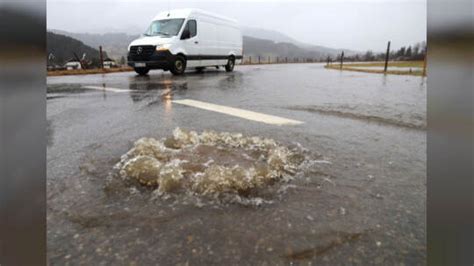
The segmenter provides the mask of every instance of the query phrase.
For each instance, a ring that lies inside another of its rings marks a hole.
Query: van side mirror
[[[190,31],[188,29],[184,29],[182,34],[181,37],[182,41],[184,39],[186,39],[190,38]]]

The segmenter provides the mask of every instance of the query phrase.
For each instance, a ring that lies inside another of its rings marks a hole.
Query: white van
[[[236,21],[228,18],[197,9],[179,9],[160,13],[154,18],[146,32],[138,39],[133,41],[128,48],[128,64],[140,75],[146,75],[150,69],[159,69],[168,70],[177,75],[183,74],[186,68],[194,68],[198,71],[202,71],[206,67],[214,67],[225,66],[226,71],[232,71],[236,63],[242,63],[242,34]]]

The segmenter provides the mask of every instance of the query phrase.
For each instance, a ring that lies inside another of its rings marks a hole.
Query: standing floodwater
[[[48,215],[48,258],[52,265],[74,264],[159,265],[280,265],[313,263],[318,265],[421,264],[425,261],[426,135],[426,83],[422,77],[344,72],[324,69],[323,64],[293,64],[289,65],[237,66],[234,72],[208,71],[202,74],[191,73],[178,77],[152,71],[149,77],[139,77],[132,73],[48,78]],[[172,102],[188,99],[301,121],[300,125],[271,125]],[[147,171],[138,170],[141,162]]]

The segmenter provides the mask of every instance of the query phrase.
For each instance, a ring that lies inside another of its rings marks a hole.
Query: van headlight
[[[162,45],[157,45],[156,47],[156,51],[164,51],[169,50],[169,49],[171,45],[172,44],[160,44]]]

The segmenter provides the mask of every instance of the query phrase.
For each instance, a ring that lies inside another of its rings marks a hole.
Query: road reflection
[[[133,102],[140,102],[145,100],[149,102],[149,104],[154,104],[166,100],[171,100],[173,96],[175,91],[184,92],[188,89],[188,85],[187,81],[176,81],[170,78],[162,78],[161,76],[157,78],[149,76],[143,77],[129,77],[129,86],[130,92],[129,94]]]

